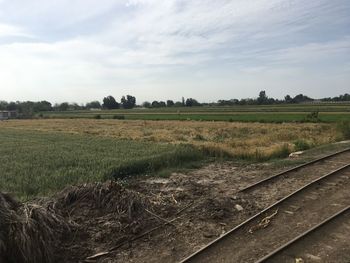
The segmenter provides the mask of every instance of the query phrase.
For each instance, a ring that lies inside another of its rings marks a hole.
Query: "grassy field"
[[[323,144],[335,141],[340,137],[336,130],[335,125],[330,124],[308,123],[287,123],[281,124],[257,123],[202,122],[188,121],[139,121],[117,120],[67,119],[43,119],[41,120],[15,120],[1,123],[1,127],[23,130],[53,132],[57,132],[113,138],[120,140],[130,140],[134,141],[178,144],[189,144],[214,155],[223,155],[236,157],[253,156],[257,154],[266,155],[266,159],[275,152],[287,145],[293,150],[295,144],[306,144],[310,146]]]
[[[0,190],[13,192],[23,198],[41,195],[47,195],[63,188],[67,185],[95,181],[101,181],[111,178],[124,178],[125,176],[152,172],[171,167],[180,167],[190,162],[204,159],[208,157],[220,157],[237,158],[252,161],[259,161],[288,156],[291,151],[300,150],[336,141],[342,138],[334,124],[320,123],[285,123],[281,124],[265,123],[207,122],[191,121],[164,121],[93,119],[34,119],[32,120],[13,120],[0,122]]]
[[[325,104],[319,105],[295,104],[293,105],[252,106],[213,107],[191,107],[147,109],[142,109],[138,108],[130,110],[125,110],[83,111],[49,112],[43,112],[36,115],[46,118],[94,118],[99,115],[102,119],[123,118],[130,120],[185,120],[208,121],[250,122],[266,122],[270,123],[293,122],[325,122],[330,123],[350,119],[350,104]],[[320,112],[317,120],[308,118],[308,115],[312,112]]]
[[[18,196],[25,199],[33,196],[49,194],[61,189],[68,185],[72,184],[106,180],[115,177],[122,177],[129,174],[135,174],[155,171],[159,168],[180,165],[185,162],[202,158],[200,153],[188,147],[166,144],[120,140],[112,138],[83,135],[78,135],[59,133],[18,130],[1,127],[0,132],[0,190],[12,192]]]

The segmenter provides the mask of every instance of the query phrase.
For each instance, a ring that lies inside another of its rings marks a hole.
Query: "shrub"
[[[94,116],[94,119],[101,119],[101,115],[99,114],[98,114]]]
[[[309,149],[312,147],[312,144],[307,141],[302,139],[299,139],[293,142],[294,146],[294,150],[297,151],[301,151]]]
[[[302,121],[303,122],[319,122],[320,120],[319,116],[319,112],[318,111],[314,111],[309,114],[307,115],[306,116]]]
[[[113,115],[113,119],[118,119],[122,120],[126,118],[125,117],[124,115]]]
[[[337,129],[341,134],[343,139],[350,139],[350,121],[342,121],[337,124]]]
[[[291,152],[288,144],[284,144],[278,148],[269,155],[271,156],[268,156],[268,159],[280,158],[284,158],[289,156],[290,152]]]

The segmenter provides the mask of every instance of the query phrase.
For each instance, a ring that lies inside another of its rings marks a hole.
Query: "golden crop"
[[[258,153],[268,156],[282,147],[287,147],[293,151],[295,141],[301,140],[311,145],[316,145],[323,144],[335,141],[337,137],[336,129],[332,124],[290,123],[277,124],[214,122],[184,121],[168,121],[114,120],[74,119],[39,119],[37,120],[13,120],[0,123],[0,128],[10,128],[51,132],[58,132],[112,137],[119,139],[161,142],[166,143],[179,144],[183,143],[193,145],[211,153],[242,157]]]

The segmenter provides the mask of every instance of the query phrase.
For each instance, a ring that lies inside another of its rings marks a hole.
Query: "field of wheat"
[[[146,121],[112,120],[70,119],[40,119],[38,120],[16,120],[0,123],[0,128],[7,128],[24,130],[65,133],[115,138],[119,140],[125,140],[153,142],[176,144],[189,144],[201,149],[210,154],[236,157],[251,158],[255,157],[264,159],[284,154],[288,151],[298,150],[322,144],[333,142],[338,139],[340,135],[336,131],[335,125],[330,124],[296,123],[271,124],[253,123],[206,122],[184,121]]]

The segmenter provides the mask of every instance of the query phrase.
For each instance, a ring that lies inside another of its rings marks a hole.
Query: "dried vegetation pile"
[[[162,204],[147,199],[137,192],[127,190],[117,183],[113,182],[89,184],[70,187],[61,192],[51,201],[39,200],[40,205],[32,203],[21,204],[6,194],[0,194],[0,256],[0,262],[9,263],[16,262],[20,263],[63,262],[76,262],[87,257],[125,243],[133,239],[147,229],[160,223],[152,214],[162,213]],[[166,210],[169,212],[169,205]]]
[[[62,235],[70,232],[70,226],[64,218],[52,210],[43,206],[31,203],[23,204],[19,203],[8,194],[0,193],[0,262],[16,263],[29,262],[53,262],[53,254],[59,245],[58,241]]]

